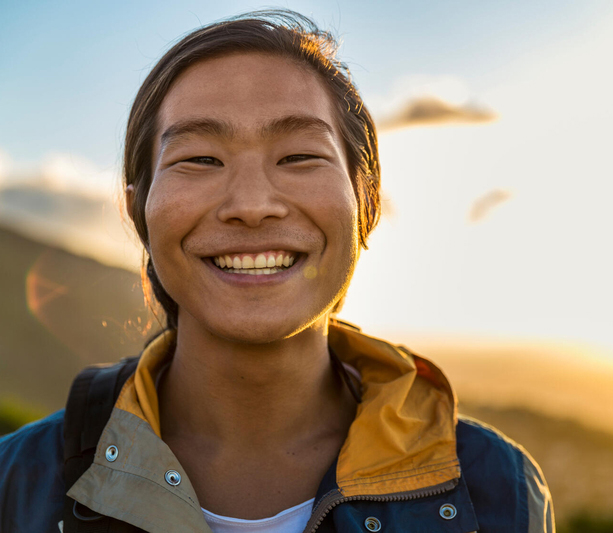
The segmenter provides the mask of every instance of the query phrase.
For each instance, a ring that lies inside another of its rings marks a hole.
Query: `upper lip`
[[[201,256],[204,257],[216,257],[220,256],[247,253],[245,254],[252,254],[263,253],[271,251],[283,251],[297,254],[302,253],[308,253],[305,251],[299,250],[293,245],[286,245],[274,243],[274,244],[253,245],[241,246],[234,246],[220,249],[212,253],[207,253]]]

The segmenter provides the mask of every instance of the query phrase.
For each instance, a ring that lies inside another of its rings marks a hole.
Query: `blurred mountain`
[[[493,339],[445,336],[422,337],[418,335],[400,335],[395,340],[403,339],[406,345],[436,362],[443,369],[461,398],[472,403],[498,408],[515,407],[527,409],[558,418],[573,420],[578,423],[613,435],[613,364],[600,353],[597,347],[560,341],[545,341],[514,339]]]
[[[126,356],[137,354],[141,350],[147,330],[146,326],[152,319],[144,303],[139,276],[125,270],[111,267],[23,237],[11,231],[0,229],[0,366],[0,398],[19,398],[48,412],[63,407],[72,378],[87,364],[116,361]]]

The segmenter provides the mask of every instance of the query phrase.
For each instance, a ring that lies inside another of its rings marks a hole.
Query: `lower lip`
[[[240,286],[248,286],[271,285],[285,281],[300,271],[300,266],[304,259],[304,254],[300,256],[291,267],[273,274],[267,274],[254,275],[248,274],[238,274],[227,272],[216,266],[211,258],[206,258],[202,259],[203,263],[212,270],[219,278],[225,282]]]

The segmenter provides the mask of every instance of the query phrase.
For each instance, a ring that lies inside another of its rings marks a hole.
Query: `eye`
[[[182,162],[192,163],[201,165],[205,165],[224,166],[222,162],[218,159],[213,157],[207,156],[199,156],[193,157],[185,160]]]
[[[287,156],[281,159],[277,164],[293,163],[297,163],[314,159],[318,159],[318,156],[307,154],[292,154],[294,155]]]

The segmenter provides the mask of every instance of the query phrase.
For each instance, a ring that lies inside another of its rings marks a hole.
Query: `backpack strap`
[[[139,357],[131,357],[113,365],[90,366],[81,371],[72,385],[64,416],[64,476],[66,491],[70,488],[92,464],[100,436],[109,419],[116,400],[125,382],[135,371]],[[108,533],[114,531],[127,531],[125,522],[119,529],[113,525],[120,523],[108,517],[97,514],[65,495],[63,518],[63,533]]]

